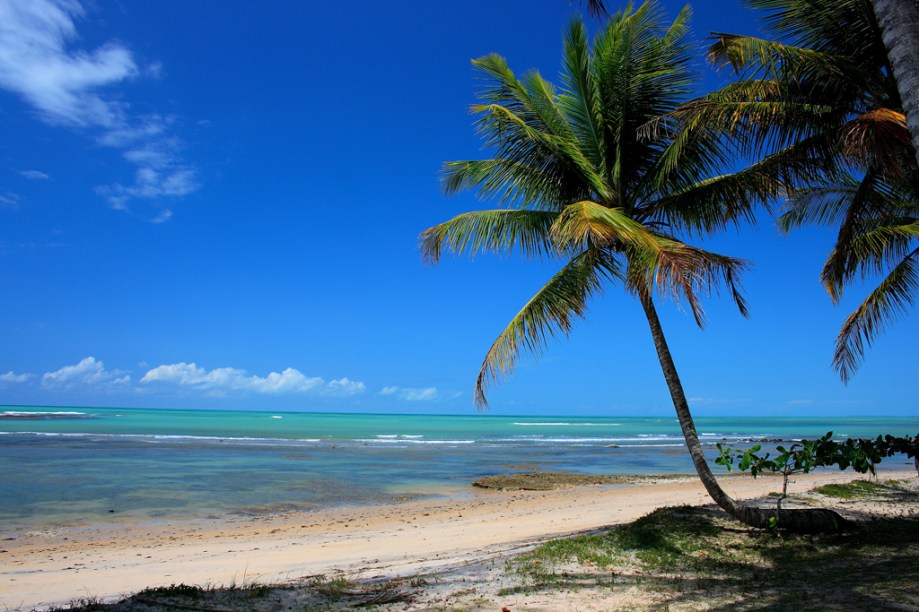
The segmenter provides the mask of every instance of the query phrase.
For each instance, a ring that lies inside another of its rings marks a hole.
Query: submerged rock
[[[484,477],[476,480],[472,483],[474,487],[499,490],[550,490],[569,487],[601,484],[610,485],[639,483],[684,478],[685,476],[677,475],[636,476],[622,475],[592,475],[565,473],[539,472],[519,473],[503,474]]]

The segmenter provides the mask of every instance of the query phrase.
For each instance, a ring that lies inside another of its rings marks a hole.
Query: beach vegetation
[[[690,125],[709,126],[717,123],[750,156],[763,157],[763,169],[781,182],[788,198],[778,221],[780,229],[787,232],[810,224],[838,228],[836,242],[819,276],[833,303],[840,303],[845,289],[860,280],[878,282],[843,323],[837,337],[832,362],[844,383],[851,379],[872,343],[896,320],[906,315],[919,297],[919,166],[898,86],[871,0],[840,0],[820,3],[807,0],[744,0],[747,5],[762,12],[765,29],[775,40],[732,34],[717,34],[707,56],[714,66],[731,72],[735,82],[687,104],[672,116]]]
[[[476,126],[493,158],[447,162],[441,178],[447,194],[469,189],[502,207],[465,213],[422,232],[419,245],[427,262],[438,262],[446,252],[471,256],[483,252],[512,252],[560,263],[557,273],[522,307],[488,349],[475,383],[474,398],[480,408],[487,407],[486,387],[509,376],[523,353],[539,357],[549,340],[569,334],[576,319],[585,317],[588,302],[611,284],[621,285],[642,308],[688,449],[697,473],[712,499],[728,513],[747,524],[768,527],[771,516],[761,509],[740,505],[721,488],[707,463],[657,311],[656,299],[669,297],[686,305],[700,328],[705,322],[701,298],[725,288],[743,316],[748,311],[738,282],[747,262],[696,247],[683,240],[753,221],[755,210],[779,195],[781,185],[768,159],[731,173],[737,154],[719,133],[720,124],[685,123],[673,118],[692,93],[695,81],[689,67],[695,54],[688,35],[691,10],[688,6],[668,25],[658,4],[648,1],[636,8],[631,5],[611,18],[590,42],[583,22],[573,21],[565,37],[561,89],[533,70],[518,78],[502,56],[494,54],[472,61],[486,83],[471,110],[477,116]],[[805,530],[839,529],[843,522],[828,512],[785,522]]]
[[[787,447],[777,444],[775,456],[768,452],[759,455],[762,446],[758,444],[745,449],[724,446],[720,443],[716,444],[719,454],[714,462],[732,471],[736,460],[740,472],[749,471],[754,478],[765,472],[782,475],[782,491],[775,496],[776,508],[769,528],[784,528],[782,504],[788,495],[789,478],[795,474],[808,473],[817,468],[835,466],[842,470],[851,468],[860,473],[869,473],[876,477],[876,467],[883,459],[898,454],[906,454],[909,458],[919,457],[919,436],[911,437],[878,436],[874,439],[864,439],[850,438],[840,442],[832,439],[832,431],[815,440],[802,440]]]
[[[871,528],[843,534],[788,534],[778,538],[758,530],[732,525],[725,516],[709,508],[681,507],[660,509],[633,523],[614,527],[604,532],[550,541],[508,562],[508,570],[518,575],[519,585],[503,589],[504,594],[554,593],[563,590],[595,589],[598,598],[613,591],[627,599],[630,592],[641,602],[641,607],[678,605],[688,608],[799,610],[804,601],[810,609],[874,609],[919,604],[914,587],[919,575],[915,560],[919,550],[919,534],[914,507],[911,515],[903,517],[872,517]],[[916,504],[915,488],[900,490]]]

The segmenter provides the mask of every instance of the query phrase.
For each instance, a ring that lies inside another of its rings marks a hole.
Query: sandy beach
[[[561,490],[511,492],[475,490],[461,499],[407,502],[380,506],[346,508],[327,511],[170,524],[124,524],[117,521],[92,526],[32,532],[0,542],[0,607],[16,610],[49,607],[82,598],[112,599],[149,587],[175,584],[218,585],[285,582],[308,576],[337,574],[357,578],[402,576],[418,573],[432,573],[507,556],[556,536],[588,531],[634,520],[662,506],[706,504],[710,501],[696,478],[613,486],[589,486]],[[781,487],[776,478],[724,477],[724,488],[737,499],[759,498]],[[796,477],[791,489],[799,493],[824,483],[849,481],[861,475],[837,472]],[[884,478],[915,478],[915,472],[885,472]]]

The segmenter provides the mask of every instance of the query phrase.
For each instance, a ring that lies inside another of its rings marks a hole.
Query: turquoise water
[[[0,523],[5,531],[113,520],[169,520],[314,509],[342,505],[381,503],[424,496],[469,494],[473,479],[497,473],[538,470],[606,474],[693,473],[675,417],[533,417],[478,415],[453,416],[89,408],[33,408],[0,406]],[[879,434],[914,435],[919,431],[919,418],[701,418],[695,424],[711,454],[716,441],[742,445],[756,441],[813,438],[832,430],[837,437],[872,437]],[[905,467],[895,458],[881,467]]]

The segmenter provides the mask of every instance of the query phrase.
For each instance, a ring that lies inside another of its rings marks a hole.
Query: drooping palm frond
[[[657,236],[657,249],[646,249],[640,252],[632,252],[628,259],[627,286],[636,296],[654,287],[665,297],[669,296],[676,302],[684,302],[688,305],[698,327],[705,328],[705,316],[701,298],[717,293],[720,286],[726,286],[742,316],[747,317],[749,313],[747,303],[742,294],[740,279],[742,272],[750,267],[749,263],[743,260],[712,253],[665,236]]]
[[[863,278],[880,274],[895,266],[905,257],[914,250],[919,233],[919,220],[908,218],[896,220],[888,219],[881,220],[875,219],[866,220],[854,235],[846,238],[843,244],[838,243],[829,256],[821,274],[821,280],[835,303],[841,299],[843,288],[859,275]]]
[[[916,298],[919,294],[919,271],[917,261],[919,257],[919,249],[915,249],[903,258],[884,279],[846,320],[836,341],[833,363],[843,381],[848,382],[857,369],[867,349],[878,335],[882,334],[891,321],[905,315],[914,304]]]
[[[482,408],[488,406],[485,391],[489,383],[501,380],[513,370],[522,351],[535,356],[540,355],[549,339],[570,333],[575,318],[583,318],[586,312],[588,299],[600,291],[604,282],[621,277],[621,272],[614,258],[596,249],[591,249],[575,256],[529,300],[499,335],[487,352],[476,380],[474,396],[476,405]]]
[[[557,217],[551,229],[551,235],[555,243],[573,249],[599,248],[619,252],[630,248],[636,251],[657,251],[657,241],[645,226],[631,218],[620,209],[601,206],[597,203],[585,200],[568,205]]]
[[[843,154],[863,167],[869,167],[881,170],[887,175],[897,179],[905,179],[908,172],[903,159],[911,153],[912,144],[904,113],[887,108],[877,108],[868,111],[854,118],[840,130]]]

